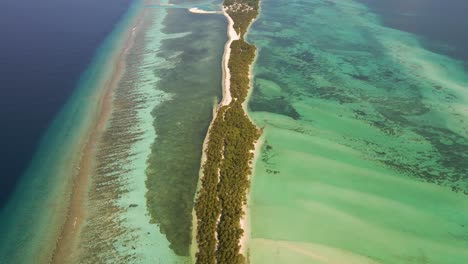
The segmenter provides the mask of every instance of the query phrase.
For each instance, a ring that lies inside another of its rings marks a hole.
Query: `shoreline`
[[[252,160],[252,171],[249,176],[250,184],[247,194],[246,200],[246,204],[243,208],[244,212],[244,217],[241,218],[241,226],[245,232],[241,238],[241,254],[246,255],[248,260],[249,248],[248,244],[250,240],[251,225],[250,222],[250,194],[252,182],[253,175],[255,174],[255,166],[261,151],[261,148],[264,142],[264,136],[262,132],[262,136],[255,142],[253,152],[254,156]],[[257,126],[254,121],[249,115],[248,109],[248,105],[253,91],[254,85],[253,81],[254,77],[253,68],[257,61],[259,50],[256,46],[256,51],[253,63],[249,67],[249,82],[250,88],[247,95],[246,100],[242,103],[244,111],[251,122],[256,126]],[[258,14],[251,23],[247,30],[246,35],[248,35],[250,29],[252,24],[260,17],[261,13],[261,2],[260,0]]]
[[[240,220],[241,226],[244,232],[240,240],[240,253],[244,255],[249,263],[249,248],[248,244],[250,240],[250,233],[251,229],[250,220],[250,193],[252,181],[252,178],[255,172],[255,165],[260,154],[261,147],[264,142],[264,137],[263,133],[257,140],[254,144],[253,155],[251,166],[252,170],[249,176],[250,185],[247,194],[246,199],[246,203],[243,207],[244,215]],[[256,51],[255,55],[254,60],[249,67],[249,84],[250,88],[246,98],[242,105],[243,110],[250,121],[259,129],[252,118],[249,115],[248,109],[248,105],[254,86],[253,79],[254,77],[253,68],[256,63],[258,56],[258,47],[256,47]],[[259,7],[258,14],[251,22],[245,34],[248,35],[250,29],[252,24],[258,19],[261,13],[261,1],[259,1]],[[226,13],[232,23],[233,23],[232,18]],[[232,24],[232,29],[236,35],[235,31]]]
[[[241,219],[241,226],[245,232],[241,238],[241,244],[240,253],[245,255],[248,261],[249,249],[249,245],[251,228],[250,219],[250,194],[252,182],[253,175],[255,174],[255,166],[261,151],[261,148],[264,142],[265,137],[262,132],[262,134],[260,137],[254,144],[253,157],[251,166],[252,170],[249,176],[250,185],[247,194],[246,201],[246,205],[243,207],[244,215]],[[251,122],[256,126],[257,126],[254,121],[249,115],[248,109],[248,105],[253,91],[254,85],[253,81],[254,77],[253,68],[257,61],[259,50],[256,46],[256,51],[253,63],[249,67],[249,82],[250,88],[246,98],[242,105],[244,111]],[[261,0],[259,3],[259,13],[251,23],[251,25],[258,19],[261,14]],[[247,30],[246,34],[247,36],[251,27],[250,25]]]
[[[249,191],[246,198],[246,203],[243,208],[244,215],[241,219],[241,226],[244,231],[244,233],[240,240],[241,244],[240,253],[244,255],[248,259],[249,252],[249,248],[248,244],[250,240],[250,233],[251,229],[250,220],[250,193],[252,178],[255,172],[255,165],[261,152],[261,147],[264,142],[264,134],[255,142],[253,151],[254,156],[252,160],[252,173],[249,175],[250,185]]]
[[[206,150],[208,146],[209,137],[211,128],[217,116],[217,112],[219,105],[219,103],[215,101],[213,108],[213,116],[211,121],[208,127],[207,133],[203,142],[202,149],[202,154],[200,163],[201,165],[199,171],[199,179],[198,179],[196,191],[194,199],[195,203],[198,197],[198,192],[201,187],[201,181],[203,177],[203,166],[207,159],[206,154]],[[192,210],[192,243],[190,249],[190,256],[193,264],[196,260],[196,254],[198,250],[197,235],[197,221],[198,219],[196,214],[195,205]],[[224,70],[223,73],[224,75]]]
[[[247,193],[246,202],[245,206],[243,207],[244,215],[241,219],[241,226],[245,232],[241,238],[241,244],[240,253],[244,255],[248,258],[249,252],[249,245],[251,231],[250,216],[250,197],[252,185],[252,179],[255,172],[256,163],[261,153],[261,148],[264,142],[265,137],[262,131],[262,135],[257,140],[254,144],[253,157],[251,166],[252,170],[249,176],[250,185]],[[246,98],[242,105],[244,111],[251,122],[256,126],[257,126],[254,121],[249,115],[248,108],[248,104],[250,100],[253,90],[254,86],[253,80],[254,76],[253,69],[258,57],[258,49],[257,47],[254,60],[250,66],[249,71],[249,82],[250,88]],[[259,16],[258,16],[251,22],[253,23],[257,20]],[[261,11],[259,8],[259,15]],[[262,130],[264,128],[258,128]]]
[[[110,115],[112,111],[112,97],[115,90],[125,71],[125,62],[126,56],[133,44],[136,31],[141,22],[141,18],[134,16],[128,26],[128,31],[121,36],[119,42],[118,53],[112,56],[111,60],[115,62],[110,65],[116,65],[110,70],[109,77],[111,78],[104,79],[104,83],[100,85],[102,90],[97,96],[99,98],[97,104],[96,115],[92,123],[88,129],[87,139],[83,144],[79,161],[78,162],[78,172],[73,181],[73,185],[66,219],[61,229],[61,234],[56,242],[56,246],[52,254],[52,258],[51,263],[64,263],[76,256],[73,251],[75,249],[77,240],[79,239],[81,230],[86,219],[87,214],[85,206],[87,199],[87,194],[91,179],[91,175],[95,165],[95,157],[98,143],[102,134],[106,127]]]

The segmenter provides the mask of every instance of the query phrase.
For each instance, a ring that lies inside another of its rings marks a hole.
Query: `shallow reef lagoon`
[[[219,10],[220,1],[172,1],[175,5],[168,5],[168,1],[147,1],[134,1],[102,43],[63,107],[47,130],[35,155],[8,202],[1,212],[0,247],[0,263],[48,263],[67,212],[74,177],[78,168],[75,163],[100,106],[101,89],[112,79],[117,66],[123,69],[122,75],[112,94],[112,110],[96,145],[94,162],[96,169],[89,175],[90,183],[84,205],[86,214],[73,250],[66,260],[75,263],[190,263],[192,213],[193,201],[198,179],[203,142],[211,119],[213,107],[221,98],[221,62],[226,36],[226,19],[221,15],[203,15],[190,13],[187,8],[201,6]],[[133,43],[127,50],[124,39],[127,34],[134,34]],[[126,54],[125,61],[119,63],[118,58],[123,49]],[[141,21],[137,27],[132,27],[135,20]]]
[[[466,35],[447,34],[453,21],[468,24],[459,9],[468,5],[459,1],[364,1],[370,5],[350,0],[329,0],[293,1],[263,0],[261,14],[248,35],[248,40],[258,46],[259,54],[254,69],[254,86],[249,105],[250,115],[258,126],[264,128],[263,143],[255,168],[250,195],[250,238],[249,251],[251,263],[442,263],[460,264],[468,263],[468,74],[466,68]],[[438,19],[437,31],[433,37],[427,24],[434,24],[433,19]],[[432,5],[431,13],[439,7],[439,15],[431,17],[427,5]]]

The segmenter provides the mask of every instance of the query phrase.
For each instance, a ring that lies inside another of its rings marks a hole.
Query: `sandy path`
[[[223,70],[224,68],[223,75],[223,98],[221,102],[221,106],[228,105],[232,100],[230,89],[230,82],[231,76],[228,64],[230,58],[231,50],[230,46],[234,40],[239,40],[240,36],[236,32],[234,29],[234,22],[230,16],[227,13],[225,8],[223,8],[223,15],[227,18],[228,22],[228,40],[225,47],[223,58]]]

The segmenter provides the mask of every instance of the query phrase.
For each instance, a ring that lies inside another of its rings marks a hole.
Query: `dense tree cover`
[[[218,245],[216,255],[217,263],[245,263],[244,257],[239,253],[240,249],[239,241],[244,232],[240,225],[240,220],[244,214],[243,210],[243,206],[246,202],[247,191],[250,183],[249,178],[251,171],[251,161],[253,157],[254,142],[259,138],[259,132],[255,126],[246,115],[239,100],[230,103],[228,111],[225,114],[226,131],[224,131],[224,145],[222,167],[221,165],[218,189],[218,196],[221,206],[221,216],[217,228]]]
[[[228,66],[230,70],[231,76],[230,89],[232,97],[242,102],[244,102],[248,94],[250,82],[249,77],[250,66],[254,60],[255,56],[256,49],[254,45],[248,43],[243,40],[237,40],[232,42],[231,47],[231,54]]]
[[[245,42],[243,36],[252,20],[258,13],[258,0],[225,0],[224,5],[228,7],[235,5],[243,8],[230,9],[229,13],[238,29],[242,34],[242,38],[231,43],[231,56],[228,64],[231,74],[231,94],[233,99],[230,104],[219,108],[215,119],[211,127],[206,150],[206,161],[203,167],[203,176],[195,207],[197,218],[197,233],[198,251],[196,255],[196,264],[241,264],[246,263],[246,259],[240,252],[240,239],[244,232],[240,224],[240,220],[244,214],[243,206],[246,202],[247,192],[250,184],[249,177],[251,173],[251,162],[253,155],[254,144],[260,135],[260,132],[247,116],[242,106],[247,97],[248,91],[250,86],[249,71],[255,56],[255,46]],[[245,10],[245,6],[253,8]]]
[[[249,184],[249,176],[251,172],[251,160],[253,156],[254,142],[259,138],[259,131],[246,115],[240,102],[236,101],[219,109],[218,114],[212,125],[206,151],[207,159],[203,167],[203,176],[195,207],[197,215],[197,239],[199,250],[197,254],[197,263],[201,264],[214,263],[245,263],[244,258],[239,252],[240,248],[239,241],[243,233],[240,224],[240,220],[244,213],[242,208],[246,201],[246,197]]]
[[[228,13],[234,22],[234,28],[239,35],[240,33],[242,40],[246,32],[252,21],[258,16],[259,8],[259,0],[225,0],[223,4],[226,8]]]
[[[210,129],[210,133],[206,150],[205,150],[207,158],[203,166],[203,176],[201,182],[201,187],[198,193],[198,197],[195,206],[197,218],[197,235],[198,251],[196,255],[197,260],[196,263],[203,264],[215,263],[215,253],[217,241],[216,238],[216,228],[221,209],[217,194],[218,176],[221,164],[223,147],[224,141],[223,136],[223,132],[226,128],[224,126],[224,113],[227,107],[226,106],[219,109],[216,117]]]

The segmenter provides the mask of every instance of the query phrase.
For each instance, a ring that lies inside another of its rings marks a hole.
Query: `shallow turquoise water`
[[[189,250],[191,241],[192,207],[200,164],[202,144],[212,115],[212,108],[221,93],[221,57],[226,37],[226,22],[222,15],[202,15],[189,13],[186,5],[167,6],[167,1],[145,1],[154,4],[142,6],[142,24],[136,31],[134,46],[127,51],[126,70],[114,94],[112,114],[100,142],[97,154],[97,168],[90,191],[88,206],[89,215],[83,231],[76,263],[190,263]]]
[[[140,4],[139,13],[141,24],[132,31],[134,35],[134,44],[126,51],[125,70],[114,92],[112,103],[112,112],[98,147],[96,161],[96,169],[92,175],[92,182],[88,197],[86,223],[83,228],[78,246],[72,257],[74,263],[147,263],[152,262],[183,263],[169,247],[169,243],[164,235],[159,232],[158,226],[152,223],[146,207],[145,195],[147,191],[145,184],[146,176],[147,159],[151,151],[150,146],[156,136],[153,127],[152,109],[162,101],[167,99],[168,95],[157,89],[157,82],[161,79],[153,71],[158,68],[170,68],[174,66],[156,56],[155,51],[160,51],[162,40],[169,38],[176,38],[181,36],[164,34],[162,30],[166,11],[162,9],[148,11],[144,6]]]
[[[415,35],[382,26],[379,18],[364,6],[353,1],[291,1],[263,0],[261,16],[250,31],[248,39],[260,49],[255,69],[254,88],[249,106],[251,115],[258,126],[264,127],[264,142],[253,176],[250,205],[251,230],[250,255],[252,263],[466,263],[468,243],[468,165],[468,126],[466,122],[468,115],[468,75],[461,62],[424,49]]]

